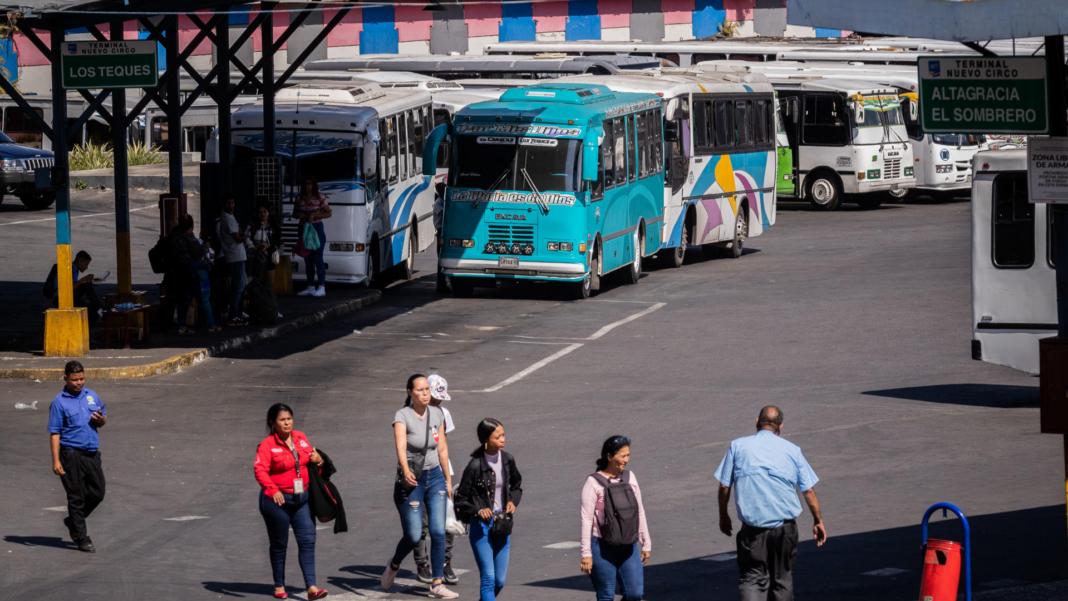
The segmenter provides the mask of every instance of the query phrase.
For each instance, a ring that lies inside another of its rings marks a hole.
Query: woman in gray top
[[[442,410],[430,406],[431,397],[428,379],[420,373],[408,378],[405,407],[395,413],[393,422],[394,434],[398,464],[394,493],[394,501],[400,515],[403,533],[392,559],[387,565],[381,578],[382,589],[388,591],[392,586],[401,563],[413,550],[422,536],[423,503],[427,510],[431,543],[431,568],[433,579],[429,593],[430,598],[454,599],[459,596],[442,584],[444,566],[446,498],[452,496],[451,475],[440,466],[448,464],[448,450]]]

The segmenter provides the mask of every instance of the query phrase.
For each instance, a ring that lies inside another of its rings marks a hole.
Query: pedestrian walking
[[[68,516],[63,521],[71,538],[81,552],[95,553],[95,548],[87,532],[86,520],[104,499],[106,487],[101,461],[98,430],[107,423],[106,407],[95,391],[85,388],[85,375],[82,363],[70,360],[64,367],[64,388],[53,400],[50,407],[48,429],[50,440],[53,472],[60,477],[67,497]]]
[[[303,432],[295,430],[292,410],[286,404],[278,403],[268,409],[267,426],[270,434],[259,444],[254,465],[254,474],[262,489],[259,499],[259,509],[265,523],[270,543],[270,555],[275,589],[273,597],[286,600],[285,583],[285,568],[289,531],[292,526],[298,549],[298,558],[308,595],[309,601],[326,597],[328,590],[316,588],[315,557],[316,527],[309,503],[309,470],[317,469],[324,462]]]
[[[782,438],[783,414],[777,407],[767,406],[762,409],[756,421],[757,434],[734,440],[715,474],[720,483],[718,498],[720,530],[729,537],[733,529],[728,507],[731,491],[735,491],[736,512],[742,525],[737,534],[737,560],[740,577],[739,589],[741,601],[789,601],[793,599],[793,571],[797,555],[798,533],[796,518],[803,512],[795,490],[799,487],[814,518],[813,534],[818,546],[823,546],[827,536],[814,486],[819,481],[798,447]]]
[[[417,567],[417,579],[421,582],[431,584],[433,579],[427,546],[429,531],[428,511],[425,503],[423,507],[422,534],[419,542],[414,549],[414,557]],[[437,374],[430,374],[427,379],[430,386],[431,401],[429,406],[439,408],[444,414],[445,433],[449,434],[456,429],[451,412],[446,408],[442,406],[442,402],[451,400],[446,379]],[[446,531],[445,540],[445,564],[443,570],[443,579],[446,584],[458,584],[458,577],[452,566],[454,539],[453,533]],[[455,476],[450,459],[447,463],[448,472],[451,478]]]
[[[247,319],[242,315],[241,304],[242,297],[246,284],[245,264],[247,259],[246,248],[247,237],[240,227],[234,215],[235,206],[236,202],[233,195],[228,193],[224,195],[223,204],[223,213],[220,218],[218,235],[229,271],[230,277],[230,288],[231,294],[227,325],[232,326],[247,325]]]
[[[600,457],[596,463],[597,471],[588,477],[582,491],[581,516],[581,571],[591,576],[598,601],[614,601],[618,581],[623,601],[641,601],[644,590],[643,567],[651,557],[651,541],[639,486],[633,473],[625,469],[630,459],[630,438],[623,436],[612,436],[603,443]]]
[[[427,507],[431,547],[431,564],[432,580],[429,591],[430,598],[454,599],[459,595],[445,587],[444,582],[446,501],[452,494],[451,475],[440,466],[448,463],[448,449],[443,410],[429,406],[432,399],[428,380],[423,374],[415,374],[408,378],[406,405],[395,413],[393,426],[398,465],[394,491],[394,502],[400,515],[403,535],[381,578],[381,587],[387,591],[392,587],[401,563],[415,548],[421,536],[423,505]]]
[[[307,286],[298,296],[313,296],[320,297],[325,296],[325,272],[324,251],[327,241],[324,226],[322,220],[332,217],[332,210],[326,199],[320,192],[317,180],[311,177],[306,177],[303,182],[303,187],[295,202],[296,206],[292,216],[299,220],[298,232],[303,233],[306,224],[310,225],[316,233],[319,243],[318,249],[312,250],[304,258],[306,268]],[[318,285],[315,284],[316,277],[318,271]]]
[[[463,473],[455,499],[456,509],[462,520],[470,525],[469,539],[480,574],[480,601],[495,601],[505,584],[510,550],[510,538],[513,526],[513,515],[522,497],[522,478],[512,455],[504,451],[505,443],[505,428],[497,419],[485,418],[477,426],[477,435],[481,446],[472,452],[470,461]]]

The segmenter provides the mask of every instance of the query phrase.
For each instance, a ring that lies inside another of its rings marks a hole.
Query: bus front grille
[[[901,159],[886,159],[884,162],[884,168],[883,179],[896,179],[901,177]]]
[[[488,241],[495,243],[504,243],[509,245],[516,243],[523,245],[529,243],[534,245],[534,226],[525,226],[497,225],[487,225],[488,235]]]

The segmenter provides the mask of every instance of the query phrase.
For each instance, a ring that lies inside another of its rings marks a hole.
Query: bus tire
[[[910,188],[898,188],[900,189],[892,190],[887,192],[888,197],[887,202],[905,202],[914,196],[914,189]]]
[[[451,280],[451,287],[454,295],[459,298],[472,298],[474,287],[474,282],[469,278],[462,277],[458,278],[454,277]]]
[[[873,210],[881,206],[885,199],[881,194],[870,194],[858,195],[856,198],[855,202],[861,210]]]
[[[820,174],[806,181],[806,195],[815,210],[822,211],[832,211],[838,208],[840,204],[842,194],[839,183],[831,176],[824,174]]]
[[[593,269],[592,266],[590,270],[586,275],[584,279],[578,282],[572,282],[568,284],[570,295],[573,300],[581,300],[588,299],[592,292],[591,284],[592,280],[592,273]]]
[[[684,262],[686,251],[688,247],[689,227],[689,213],[685,216],[682,226],[679,246],[675,247],[670,254],[665,257],[668,266],[674,268],[681,268]]]
[[[374,279],[375,273],[375,254],[368,247],[368,251],[366,254],[366,264],[365,268],[366,278],[363,283],[364,287],[370,288]]]
[[[417,251],[417,233],[414,224],[409,228],[408,245],[408,254],[407,258],[399,267],[399,275],[401,279],[409,281],[413,279],[414,273],[414,258]]]
[[[595,243],[594,250],[592,254],[590,269],[590,287],[592,293],[600,290],[602,276],[601,271],[602,267],[601,256],[601,246],[599,238]]]
[[[743,204],[739,209],[736,219],[733,238],[728,247],[724,249],[725,256],[732,258],[740,258],[743,254],[745,242],[748,236],[748,206]]]
[[[642,269],[642,260],[644,240],[640,233],[644,227],[644,223],[639,223],[634,233],[634,258],[626,272],[624,278],[624,282],[629,285],[637,284],[640,280]]]
[[[29,192],[18,195],[19,199],[28,210],[35,211],[45,210],[51,206],[55,201],[56,197],[54,192]]]

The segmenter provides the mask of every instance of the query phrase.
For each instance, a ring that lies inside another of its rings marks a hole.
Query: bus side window
[[[627,170],[629,182],[636,182],[636,164],[637,160],[635,145],[636,132],[635,127],[635,114],[626,115],[626,136]]]
[[[426,123],[425,114],[425,107],[420,107],[414,111],[414,151],[413,155],[414,159],[414,174],[419,175],[422,171],[422,156],[424,148],[425,133],[424,132],[424,124]]]
[[[731,152],[735,144],[734,137],[734,130],[732,122],[733,102],[728,100],[715,101],[714,107],[715,143],[716,148],[722,152]]]
[[[649,115],[649,136],[650,148],[649,161],[650,159],[649,169],[650,175],[660,174],[663,168],[662,141],[662,114],[660,109],[654,109]]]
[[[804,103],[805,109],[803,139],[804,144],[839,146],[843,146],[849,143],[849,131],[841,98],[829,95],[805,96]]]
[[[407,150],[409,170],[410,177],[416,177],[420,174],[417,168],[417,163],[415,133],[415,127],[414,123],[416,116],[417,110],[406,112],[407,127],[406,128]]]
[[[763,147],[767,145],[771,135],[769,124],[772,120],[769,110],[770,105],[770,101],[766,100],[757,100],[755,103],[755,118],[754,143],[759,147]]]
[[[1033,265],[1035,256],[1035,238],[1034,205],[1029,202],[1026,173],[1004,174],[995,177],[993,185],[993,212],[992,260],[995,267],[1002,268],[1028,268]]]
[[[387,159],[389,178],[389,184],[397,184],[399,180],[399,173],[398,158],[399,154],[398,119],[397,115],[387,119],[388,129],[388,136]]]
[[[751,146],[753,142],[753,119],[752,102],[748,100],[739,100],[735,102],[735,108],[736,146],[740,148],[747,148]]]
[[[591,183],[591,200],[598,200],[603,199],[605,187],[605,161],[606,153],[603,147],[598,151],[598,179]],[[606,137],[602,145],[607,145],[608,138]],[[581,168],[577,170],[580,175],[582,171]]]
[[[694,100],[693,106],[694,108],[694,138],[695,154],[699,156],[705,156],[713,154],[714,140],[712,112],[712,102],[709,100]]]
[[[614,164],[615,172],[615,183],[617,186],[626,184],[626,171],[627,161],[625,120],[622,118],[615,118],[613,128],[615,136],[614,146],[615,158]]]
[[[411,112],[407,111],[398,115],[400,159],[401,180],[407,180],[410,176],[410,167],[412,160],[410,150],[412,146],[411,133]]]
[[[649,136],[648,138],[647,112],[643,112],[636,115],[637,148],[638,154],[638,177],[643,180],[648,174],[648,146]]]
[[[615,146],[614,123],[611,119],[603,121],[604,139],[602,146],[603,170],[605,189],[611,189],[615,187]]]

